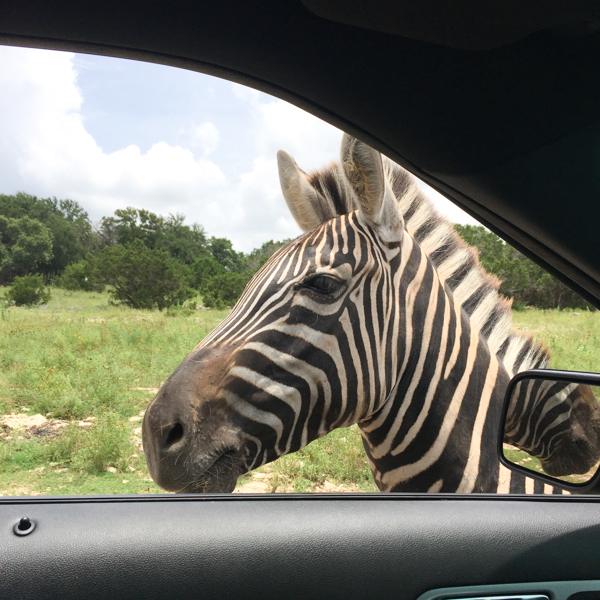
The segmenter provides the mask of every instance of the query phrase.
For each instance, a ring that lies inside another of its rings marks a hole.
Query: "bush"
[[[79,291],[96,292],[101,293],[104,289],[104,284],[97,282],[91,264],[87,259],[82,261],[69,265],[65,270],[62,276],[53,280],[53,285],[69,291]]]
[[[197,259],[195,261],[191,266],[193,287],[200,291],[204,287],[211,278],[226,273],[225,269],[217,260],[210,256],[205,256]]]
[[[169,257],[168,253],[161,250],[149,249],[141,240],[137,239],[126,247],[120,244],[102,249],[96,257],[88,256],[97,282],[114,287],[110,293],[118,303],[139,309],[165,308],[183,304],[197,294],[190,286],[191,278],[189,267],[175,259]]]
[[[31,306],[48,303],[52,292],[44,286],[42,275],[28,275],[21,277],[15,277],[12,287],[7,293],[7,300],[19,306]]]
[[[204,307],[220,309],[234,305],[242,294],[250,276],[238,273],[226,272],[210,278],[205,282],[200,290],[202,294]]]
[[[165,312],[167,316],[171,316],[176,317],[181,316],[186,317],[191,315],[195,312],[196,308],[195,302],[190,302],[184,305],[174,306],[167,308]]]
[[[60,436],[46,447],[46,456],[50,461],[64,463],[69,462],[72,466],[92,474],[97,474],[103,472],[107,466],[112,466],[120,470],[124,469],[133,449],[129,436],[130,432],[126,424],[126,419],[117,413],[109,411],[100,414],[93,424],[84,429],[75,422],[70,422]]]

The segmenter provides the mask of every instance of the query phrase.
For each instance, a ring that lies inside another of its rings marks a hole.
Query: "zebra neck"
[[[397,376],[392,390],[385,402],[374,414],[360,423],[366,452],[378,487],[384,491],[417,491],[448,492],[497,491],[499,464],[496,445],[503,395],[509,380],[509,376],[476,327],[472,326],[468,316],[454,301],[451,292],[441,283],[431,262],[414,243],[409,258],[404,266],[398,292],[401,320],[397,344]]]

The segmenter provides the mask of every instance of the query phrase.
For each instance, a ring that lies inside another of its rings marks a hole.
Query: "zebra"
[[[282,149],[277,156],[282,191],[291,213],[304,233],[274,254],[248,284],[231,313],[184,360],[163,385],[146,412],[143,425],[143,444],[151,477],[164,489],[176,492],[231,492],[242,474],[299,449],[337,428],[358,424],[373,477],[380,491],[437,492],[559,493],[558,489],[509,470],[499,463],[496,446],[503,395],[514,372],[548,366],[549,353],[531,338],[511,330],[510,302],[498,295],[499,281],[482,270],[475,251],[460,240],[451,223],[438,215],[412,175],[362,142],[344,134],[340,161],[307,176]],[[590,465],[599,455],[596,429],[586,457]],[[596,417],[600,411],[595,400],[589,409]]]
[[[596,410],[598,402],[589,386],[566,382],[530,377],[526,377],[516,383],[511,396],[504,427],[504,441],[539,459],[544,472],[549,475],[558,477],[567,475],[587,473],[597,460],[599,454],[597,433],[600,429],[600,413]]]

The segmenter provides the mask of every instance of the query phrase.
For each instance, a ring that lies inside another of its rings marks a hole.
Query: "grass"
[[[519,312],[513,311],[513,321],[515,328],[534,337],[548,346],[551,352],[551,367],[557,369],[595,372],[600,370],[600,312],[594,312],[582,310],[574,311],[567,309],[562,311],[556,310],[543,310],[527,309]]]
[[[67,422],[56,435],[44,437],[13,429],[0,437],[0,495],[157,493],[162,491],[150,480],[141,449],[141,416],[156,390],[194,346],[226,316],[227,311],[207,310],[140,311],[108,305],[108,294],[55,291],[46,308],[11,308],[0,313],[0,414],[44,415],[49,419]],[[376,491],[363,451],[358,428],[353,427],[336,431],[299,452],[259,469],[258,473],[240,478],[240,486],[261,480],[264,491],[335,491],[335,486],[364,491]],[[526,310],[513,314],[516,327],[548,343],[553,351],[552,366],[561,369],[593,371],[600,365],[600,313]]]

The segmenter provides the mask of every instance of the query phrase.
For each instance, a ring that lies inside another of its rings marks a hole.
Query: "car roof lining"
[[[471,50],[484,50],[502,46],[524,38],[532,33],[549,28],[568,32],[595,29],[600,18],[600,8],[595,0],[576,0],[567,4],[561,0],[549,0],[544,3],[544,10],[540,12],[538,0],[504,0],[497,2],[490,0],[484,3],[470,0],[423,0],[416,2],[397,0],[374,0],[367,2],[360,0],[302,0],[303,4],[316,15],[336,22],[455,48]]]

